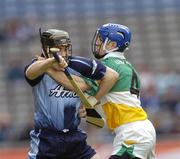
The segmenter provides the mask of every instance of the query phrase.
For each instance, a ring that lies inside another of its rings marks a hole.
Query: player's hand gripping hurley
[[[76,92],[81,100],[82,104],[85,106],[87,114],[86,121],[87,122],[91,124],[101,128],[104,127],[104,120],[101,116],[93,107],[89,102],[86,96],[85,95],[74,80],[69,72],[68,68],[66,67],[64,70],[64,72],[67,77],[74,88]],[[57,48],[51,48],[50,51],[53,55],[57,62],[60,63],[60,58],[58,52],[61,51]]]

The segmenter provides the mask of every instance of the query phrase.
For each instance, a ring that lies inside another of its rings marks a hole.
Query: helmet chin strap
[[[49,55],[46,53],[45,52],[42,48],[42,53],[45,58],[49,58],[47,56]]]
[[[118,50],[120,48],[117,47],[110,50],[107,50],[106,47],[107,43],[109,39],[107,38],[106,38],[104,43],[103,46],[103,52],[104,50],[106,54],[110,52],[112,52]]]
[[[46,57],[45,54],[44,50],[42,49],[41,49],[43,56]]]
[[[42,47],[41,51],[42,49],[42,53],[45,58],[49,58],[49,45],[46,50],[46,53]]]

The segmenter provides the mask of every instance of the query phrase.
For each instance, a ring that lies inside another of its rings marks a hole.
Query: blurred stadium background
[[[142,97],[141,99],[143,107],[147,110],[149,117],[156,127],[157,133],[157,159],[179,159],[180,153],[180,0],[37,0],[4,0],[0,2],[1,9],[0,10],[0,74],[0,159],[22,159],[26,158],[29,144],[29,131],[33,125],[33,103],[31,93],[31,89],[26,83],[23,76],[23,72],[24,66],[34,55],[39,54],[41,50],[38,33],[39,26],[44,30],[48,28],[53,28],[64,29],[68,31],[72,39],[73,47],[73,54],[89,57],[93,57],[91,53],[91,40],[97,27],[102,24],[110,22],[118,23],[129,26],[132,31],[133,35],[131,46],[129,51],[126,55],[129,60],[133,63],[141,74],[142,88],[141,93]],[[83,121],[81,126],[88,132],[89,138],[88,140],[90,144],[94,145],[104,158],[110,153],[113,134],[104,128],[103,131],[88,125]]]

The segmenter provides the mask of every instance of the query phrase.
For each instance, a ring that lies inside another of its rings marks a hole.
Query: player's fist
[[[80,118],[85,118],[87,115],[87,113],[85,108],[82,104],[79,109],[79,110],[78,114]]]
[[[59,62],[57,61],[53,64],[53,68],[58,71],[64,71],[65,69],[68,65],[64,58],[63,57],[58,55],[59,57]]]
[[[61,56],[59,56],[60,62],[59,61],[59,66],[64,69],[64,67],[65,69],[68,65],[65,59]]]

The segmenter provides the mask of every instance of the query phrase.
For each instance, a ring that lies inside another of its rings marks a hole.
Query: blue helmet
[[[98,57],[97,46],[96,41],[98,37],[100,37],[102,41],[102,43],[106,45],[107,41],[115,41],[117,44],[117,48],[114,50],[112,51],[117,51],[122,52],[129,46],[131,38],[131,32],[128,27],[119,24],[109,23],[107,24],[105,24],[98,28],[93,39],[92,45],[92,49],[93,53],[97,58],[101,58],[102,57]]]

